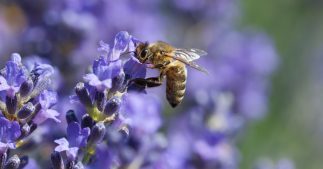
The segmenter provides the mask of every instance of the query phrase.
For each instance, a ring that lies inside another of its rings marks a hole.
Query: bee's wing
[[[194,62],[192,61],[198,59],[202,56],[208,54],[204,51],[199,49],[175,49],[174,51],[170,53],[166,53],[166,56],[171,57],[174,59],[186,64],[198,70],[208,74],[207,70],[204,68],[200,66]]]
[[[208,54],[204,51],[199,49],[176,49],[173,51],[176,56],[184,59],[188,61],[192,61],[200,58],[200,56],[203,56]]]

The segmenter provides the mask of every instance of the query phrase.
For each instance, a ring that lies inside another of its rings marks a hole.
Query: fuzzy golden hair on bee
[[[207,70],[195,63],[194,60],[198,59],[202,56],[208,54],[204,51],[199,49],[186,49],[176,48],[167,43],[160,41],[156,42],[152,43],[144,42],[146,43],[139,43],[136,45],[135,56],[141,63],[149,65],[147,67],[154,69],[158,69],[160,71],[160,75],[158,77],[154,77],[143,79],[134,79],[133,81],[138,84],[147,87],[155,87],[160,86],[166,77],[166,97],[171,106],[175,107],[181,103],[184,97],[186,88],[187,70],[186,65],[207,74]]]

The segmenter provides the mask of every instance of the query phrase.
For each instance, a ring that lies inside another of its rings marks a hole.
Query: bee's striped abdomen
[[[187,74],[185,65],[175,65],[177,66],[173,66],[169,67],[166,73],[166,93],[168,102],[170,103],[172,107],[176,107],[182,100],[184,96],[186,87],[186,78]]]

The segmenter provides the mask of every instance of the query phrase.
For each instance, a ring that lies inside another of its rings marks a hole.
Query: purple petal
[[[20,54],[16,53],[13,53],[11,56],[11,60],[16,63],[21,63],[21,58]]]
[[[107,63],[104,59],[104,57],[103,59],[102,57],[98,59],[93,62],[92,69],[94,74],[99,76],[99,75],[103,73],[106,68],[108,64]]]
[[[54,142],[58,144],[55,148],[55,151],[60,152],[65,151],[69,149],[69,142],[65,139],[67,138],[60,138],[62,139],[58,139],[54,141]]]
[[[111,79],[107,79],[101,82],[101,84],[103,86],[96,88],[100,91],[102,91],[108,88],[111,88],[112,86],[112,80]]]
[[[80,147],[85,147],[87,143],[87,139],[90,134],[90,130],[87,126],[87,128],[84,128],[82,129],[80,137],[82,138],[79,144]]]
[[[106,70],[111,72],[111,78],[113,78],[119,75],[121,71],[122,65],[122,61],[120,60],[116,60],[118,61],[109,62],[109,70]]]
[[[68,124],[67,131],[67,138],[69,141],[71,145],[72,146],[76,146],[77,144],[77,138],[79,137],[81,128],[79,124],[80,123],[74,122],[72,122]]]
[[[130,76],[131,79],[136,78],[144,78],[146,75],[146,65],[140,63],[135,60],[134,58],[130,58],[124,65],[124,71],[126,75]]]
[[[96,87],[99,91],[102,91],[108,88],[111,88],[112,86],[112,78],[113,78],[119,75],[122,70],[121,69],[122,65],[122,61],[120,60],[109,62],[109,64],[105,63],[106,62],[102,60],[104,59],[99,59],[98,61],[97,59],[93,65],[93,73],[88,74],[83,77],[83,79],[87,82],[89,82],[89,85],[92,86]]]
[[[10,85],[14,85],[15,81],[15,77],[19,74],[19,68],[17,64],[12,61],[8,61],[6,65],[6,75],[7,83]]]
[[[101,59],[96,60],[93,65],[93,73],[88,74],[83,77],[86,82],[89,82],[90,85],[95,87],[99,90],[101,91],[112,87],[111,81],[112,79],[113,78],[119,75],[122,70],[121,71],[122,65],[122,61],[120,60],[115,61],[107,63],[102,59],[104,58],[99,58]]]
[[[109,55],[110,51],[110,46],[106,43],[104,41],[100,41],[99,43],[99,47],[98,50],[102,55],[100,56],[104,56],[106,59],[108,55]]]
[[[3,117],[1,117],[0,120],[0,141],[7,143],[11,142],[15,142],[16,140],[21,134],[19,123],[15,121],[14,122],[10,122],[10,121]]]
[[[97,86],[101,84],[101,82],[98,77],[94,74],[90,73],[91,74],[86,74],[83,78],[85,82],[90,82],[88,83],[92,86]]]
[[[69,148],[69,142],[65,139],[67,138],[63,138],[53,141],[58,144],[55,148],[55,151],[60,152],[61,152],[65,151],[68,158],[72,160],[74,160],[77,156],[78,148],[76,147]]]
[[[7,118],[1,117],[0,120],[0,134],[1,138],[0,136],[1,139],[5,137],[7,128],[9,125],[9,120],[5,119]]]
[[[13,121],[10,126],[10,127],[7,132],[8,133],[8,137],[11,142],[17,141],[16,140],[21,134],[20,126],[18,122],[17,121]]]
[[[119,59],[121,53],[126,51],[127,48],[130,41],[130,34],[129,36],[128,32],[122,31],[116,35],[114,43],[114,46],[112,50],[112,54],[110,56],[109,61],[114,61]]]
[[[9,149],[15,149],[16,147],[14,143],[6,143],[0,142],[0,154],[2,154],[8,150]]]
[[[0,91],[1,91],[9,89],[10,86],[8,85],[6,79],[2,76],[0,76]]]
[[[89,83],[89,85],[94,87],[99,91],[103,91],[108,88],[111,88],[112,86],[112,81],[111,79],[107,79],[103,80],[104,81],[99,80],[97,76],[93,74],[88,74],[83,77],[83,78],[85,81]]]
[[[9,88],[7,90],[7,95],[10,97],[14,97],[17,92],[18,92],[20,87],[9,86]]]
[[[70,160],[75,160],[77,158],[77,154],[79,149],[78,147],[72,147],[71,149],[70,147],[68,151],[66,151],[67,158]]]
[[[36,124],[40,124],[47,120],[48,119],[52,119],[56,122],[62,122],[57,118],[59,115],[59,114],[56,110],[50,109],[44,109],[40,110],[34,119],[34,121]]]
[[[82,147],[86,146],[87,139],[90,133],[90,129],[89,128],[85,128],[81,129],[80,124],[76,122],[72,122],[68,124],[67,131],[67,137],[69,142],[71,146],[75,147]]]
[[[7,62],[5,69],[5,77],[7,81],[8,85],[13,86],[20,86],[22,82],[24,82],[26,79],[27,78],[25,73],[23,69],[22,68],[22,63],[16,58],[15,60],[15,58],[12,60]]]
[[[52,91],[45,90],[40,94],[39,98],[39,102],[41,105],[43,109],[49,108],[55,104],[57,103],[57,93]]]
[[[129,43],[129,51],[135,51],[136,47],[138,43],[143,43],[137,39],[133,37],[131,37]]]

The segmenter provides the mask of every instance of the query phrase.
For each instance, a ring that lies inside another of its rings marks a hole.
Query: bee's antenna
[[[129,52],[125,52],[120,55],[120,56],[124,56],[132,53],[135,53],[135,51],[127,51]]]

